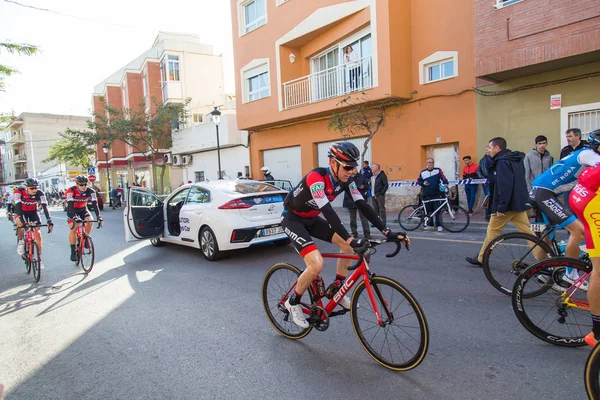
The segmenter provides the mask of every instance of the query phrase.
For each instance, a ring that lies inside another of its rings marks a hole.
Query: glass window
[[[147,72],[148,71],[144,70],[142,78],[143,82],[142,81],[143,89],[143,95],[144,99],[146,97],[148,93],[147,88]]]
[[[187,188],[182,190],[172,197],[169,201],[169,206],[174,206],[178,204],[180,202],[185,202],[185,201],[190,190],[191,189]]]
[[[442,63],[442,76],[443,78],[450,77],[454,76],[454,61],[452,60],[447,62]]]
[[[271,184],[260,182],[236,181],[231,181],[229,186],[221,186],[220,189],[222,192],[229,195],[234,194],[247,194],[265,192],[276,191],[280,191],[281,189]],[[284,198],[280,195],[275,195],[281,197],[281,201]]]
[[[193,122],[196,123],[202,123],[203,121],[203,114],[193,114]]]
[[[454,76],[454,60],[445,60],[447,61],[442,61],[427,67],[427,81],[431,82],[452,77]]]
[[[265,0],[254,0],[244,5],[244,17],[245,27],[244,32],[247,33],[265,24],[266,20]]]
[[[247,79],[248,83],[248,101],[252,101],[260,99],[269,96],[268,77],[268,72],[265,72],[258,75],[251,77]]]
[[[197,182],[201,182],[205,180],[204,171],[195,171],[195,181]]]
[[[169,80],[172,81],[178,81],[180,80],[179,69],[179,58],[178,56],[168,55],[167,60],[168,58],[168,64]]]
[[[131,207],[141,207],[145,208],[150,207],[156,207],[161,204],[160,200],[154,195],[151,193],[132,190],[131,197]]]
[[[190,189],[189,195],[187,199],[186,204],[195,204],[210,203],[210,193],[208,190],[195,186]]]
[[[440,79],[440,65],[436,65],[429,67],[429,76],[428,80],[431,81],[435,81]]]

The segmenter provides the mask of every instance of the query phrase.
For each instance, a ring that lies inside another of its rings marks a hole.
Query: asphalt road
[[[217,263],[206,262],[198,250],[170,245],[156,249],[147,242],[125,243],[121,212],[105,211],[106,228],[93,232],[98,258],[93,271],[88,277],[68,260],[67,229],[63,211],[54,211],[55,233],[44,235],[44,270],[40,284],[35,284],[16,253],[12,226],[0,212],[0,382],[6,386],[5,399],[272,399],[317,397],[328,399],[584,399],[583,370],[588,348],[567,349],[551,346],[530,335],[514,317],[509,299],[490,286],[480,269],[468,266],[463,257],[477,253],[484,233],[469,230],[461,234],[415,232],[411,252],[402,251],[398,257],[386,260],[381,251],[373,259],[372,271],[399,280],[414,294],[424,311],[430,328],[430,349],[422,365],[409,372],[393,372],[382,367],[365,353],[354,334],[349,315],[333,318],[327,332],[314,331],[303,340],[293,341],[280,336],[269,323],[263,310],[260,292],[264,272],[274,263],[284,261],[300,266],[301,260],[291,247],[279,248],[267,245],[237,252]],[[335,273],[333,264],[326,266],[326,286]],[[320,244],[323,250],[333,250],[332,245]]]

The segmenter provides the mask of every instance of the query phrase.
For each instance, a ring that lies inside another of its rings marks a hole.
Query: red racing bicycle
[[[372,273],[369,267],[370,258],[378,245],[391,242],[396,244],[396,250],[385,257],[395,257],[401,249],[401,241],[395,239],[382,241],[369,239],[370,246],[355,249],[356,254],[321,254],[325,258],[338,258],[358,260],[348,270],[353,271],[339,290],[324,306],[322,294],[323,290],[319,290],[315,283],[320,277],[313,281],[303,296],[301,303],[310,326],[304,329],[297,326],[283,304],[294,289],[298,277],[302,272],[299,268],[287,263],[279,263],[272,266],[265,275],[262,286],[263,304],[268,318],[272,325],[284,336],[291,339],[300,339],[309,334],[313,328],[323,332],[328,329],[331,317],[347,314],[347,310],[343,309],[334,311],[340,299],[356,285],[351,302],[351,311],[352,324],[359,341],[368,354],[383,366],[393,370],[403,371],[413,369],[421,363],[427,352],[429,341],[429,332],[424,313],[411,293],[395,280]]]
[[[77,258],[76,265],[80,265],[86,274],[90,273],[94,265],[95,257],[94,245],[91,236],[86,231],[84,226],[88,223],[98,222],[97,230],[101,227],[101,221],[95,220],[82,220],[77,218],[73,221],[76,231],[76,252]]]
[[[39,282],[41,275],[41,270],[40,266],[41,260],[41,256],[39,250],[39,246],[35,239],[35,228],[49,226],[46,224],[38,224],[26,223],[25,225],[17,228],[17,233],[19,229],[25,229],[24,242],[24,253],[22,257],[25,263],[27,275],[33,270],[33,274],[35,282]],[[47,233],[51,233],[50,228]]]

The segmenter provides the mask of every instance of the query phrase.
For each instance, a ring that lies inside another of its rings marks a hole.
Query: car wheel
[[[205,258],[210,261],[215,261],[221,258],[222,254],[219,250],[217,241],[215,236],[212,230],[208,227],[204,227],[201,231],[200,236],[200,248]]]
[[[274,242],[275,246],[282,247],[289,245],[291,242],[289,238],[286,239],[278,240]]]
[[[155,247],[159,247],[164,246],[165,242],[161,241],[160,238],[156,237],[158,238],[153,238],[150,240],[151,244]]]

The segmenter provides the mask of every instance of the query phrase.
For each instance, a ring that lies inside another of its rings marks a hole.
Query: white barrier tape
[[[465,179],[459,180],[449,181],[449,185],[457,185],[478,184],[483,184],[487,183],[487,179]],[[393,181],[388,183],[390,187],[411,186],[419,186],[418,182],[412,181]]]

